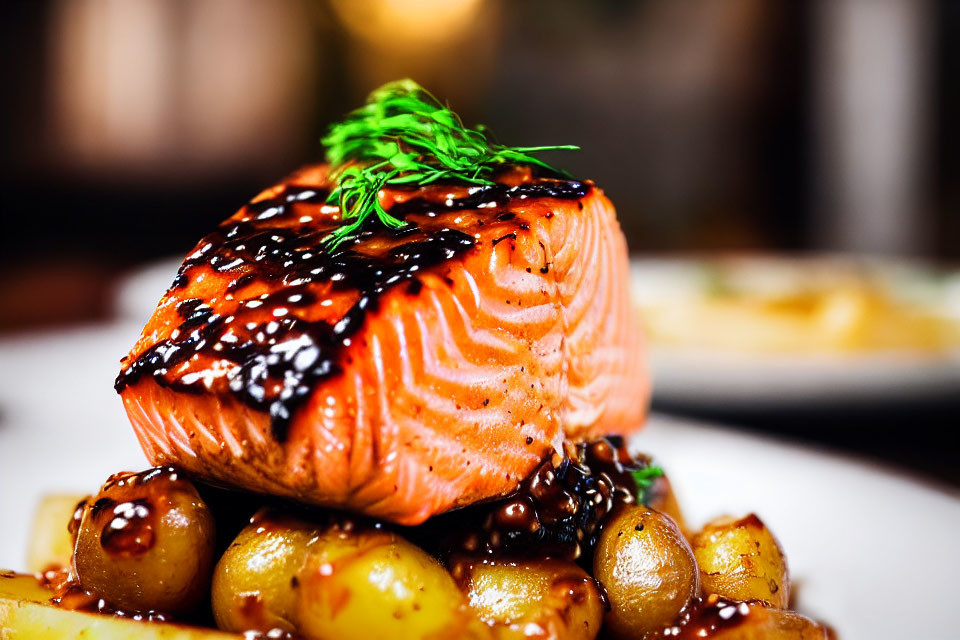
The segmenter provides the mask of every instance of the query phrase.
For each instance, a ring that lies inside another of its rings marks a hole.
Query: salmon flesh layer
[[[338,207],[325,204],[329,187],[325,166],[305,167],[257,197],[200,242],[187,259],[124,363],[116,385],[143,449],[153,464],[173,464],[208,480],[315,504],[348,509],[404,524],[416,524],[439,512],[510,493],[545,458],[569,441],[637,430],[643,421],[650,392],[639,322],[629,304],[627,249],[610,201],[591,183],[533,177],[528,169],[508,169],[490,186],[443,185],[380,191],[380,203],[407,226],[391,230],[374,219],[331,252],[322,241],[341,224]]]

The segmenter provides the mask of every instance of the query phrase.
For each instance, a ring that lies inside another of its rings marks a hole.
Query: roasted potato
[[[80,586],[96,594],[120,610],[136,612],[157,611],[172,614],[181,614],[192,610],[207,597],[214,552],[214,521],[206,505],[200,498],[192,484],[172,469],[159,468],[136,474],[116,474],[102,487],[99,494],[87,502],[79,522],[74,564]]]
[[[605,618],[605,632],[617,638],[638,638],[649,632],[659,630],[675,620],[680,612],[699,592],[699,575],[693,553],[677,524],[669,517],[642,505],[622,508],[605,523],[595,553],[593,575],[605,588],[611,607]]]
[[[699,568],[704,594],[715,594],[736,600],[759,600],[777,608],[786,608],[789,601],[789,576],[785,556],[776,538],[756,515],[752,514],[740,519],[725,517],[716,519],[705,526],[691,541]]]
[[[44,496],[37,506],[33,520],[27,555],[27,568],[33,572],[38,572],[69,567],[71,563],[74,549],[74,538],[68,528],[80,503],[84,496],[72,494],[53,494]]]
[[[0,595],[0,636],[5,640],[57,640],[72,639],[95,640],[243,640],[242,636],[224,633],[214,630],[157,622],[144,622],[113,616],[69,610],[27,600],[13,599]]]
[[[305,568],[301,573],[298,615],[300,632],[310,640],[391,639],[490,637],[490,630],[472,613],[450,574],[433,558],[420,549],[393,533],[375,530],[350,530],[334,527],[323,534],[311,547]]]
[[[139,622],[114,616],[61,609],[47,604],[54,592],[40,584],[35,576],[0,571],[0,637],[4,640],[61,640],[71,638],[80,638],[92,640],[239,640],[240,636],[225,634],[213,630],[181,626],[158,622]]]
[[[597,585],[585,571],[573,563],[560,560],[533,560],[512,562],[504,560],[462,564],[463,575],[458,577],[463,585],[471,607],[483,621],[494,627],[499,638],[521,639],[534,637],[540,639],[591,640],[597,636],[602,622],[604,608]]]
[[[233,631],[284,629],[295,632],[310,640],[383,638],[474,637],[490,637],[490,630],[473,614],[449,573],[432,557],[394,533],[343,522],[327,525],[313,524],[282,515],[258,515],[224,554],[214,571],[213,604],[218,626]]]
[[[300,594],[298,587],[299,575],[305,564],[309,544],[321,534],[320,527],[280,514],[258,514],[251,525],[242,530],[217,563],[212,580],[212,606],[217,625],[222,629],[230,631],[268,631],[275,628],[296,631],[297,600]]]

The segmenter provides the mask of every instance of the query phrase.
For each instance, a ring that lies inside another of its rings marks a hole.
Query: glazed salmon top
[[[147,455],[155,463],[173,463],[208,478],[315,503],[343,507],[411,524],[446,509],[508,493],[565,439],[579,441],[594,434],[630,432],[641,425],[648,394],[639,327],[627,301],[627,252],[610,203],[592,183],[534,176],[527,167],[502,170],[492,186],[442,184],[380,190],[380,202],[391,215],[409,224],[393,230],[372,220],[332,251],[322,241],[341,225],[339,208],[326,203],[330,187],[325,166],[310,166],[266,190],[202,240],[190,254],[124,363],[116,384]]]

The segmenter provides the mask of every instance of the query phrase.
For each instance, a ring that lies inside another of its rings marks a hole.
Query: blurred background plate
[[[894,402],[935,400],[955,396],[960,388],[960,353],[931,360],[920,356],[892,355],[793,358],[785,356],[753,358],[725,354],[701,353],[691,350],[651,348],[650,363],[653,373],[655,398],[658,402],[697,410],[752,411],[788,410],[799,407],[809,410],[813,406],[828,407],[885,404]]]
[[[669,473],[689,521],[696,526],[719,514],[757,512],[766,520],[786,548],[800,608],[834,625],[845,640],[916,637],[935,638],[953,622],[954,578],[960,571],[960,555],[953,550],[960,525],[960,500],[957,496],[883,469],[824,452],[733,432],[727,428],[654,415],[634,445],[653,454]],[[140,323],[124,322],[0,341],[0,491],[0,568],[23,568],[33,509],[44,492],[93,492],[108,475],[118,470],[143,468],[145,463],[112,385],[120,357],[135,340]],[[895,607],[896,615],[881,616],[883,606]]]
[[[662,405],[700,410],[765,412],[798,408],[857,406],[937,400],[956,396],[960,381],[960,277],[902,261],[833,256],[791,257],[753,256],[634,259],[632,266],[633,295],[647,326],[655,400]]]

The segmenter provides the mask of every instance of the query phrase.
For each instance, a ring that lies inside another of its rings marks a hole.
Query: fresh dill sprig
[[[509,147],[490,141],[485,127],[469,128],[464,126],[459,116],[412,80],[406,79],[389,83],[372,92],[365,105],[348,114],[343,120],[332,125],[321,141],[326,149],[326,159],[331,167],[332,190],[327,201],[340,207],[343,224],[326,239],[331,250],[358,230],[373,213],[386,227],[399,228],[407,223],[390,215],[379,202],[378,192],[387,185],[425,185],[441,180],[453,180],[480,185],[494,184],[489,178],[498,166],[511,163],[537,166],[558,174],[562,172],[531,155],[546,150],[575,150],[580,148],[572,145],[529,147]]]
[[[648,498],[647,494],[656,479],[664,475],[663,469],[658,466],[649,466],[643,469],[631,471],[631,473],[637,487],[637,500],[642,504],[646,504]]]

